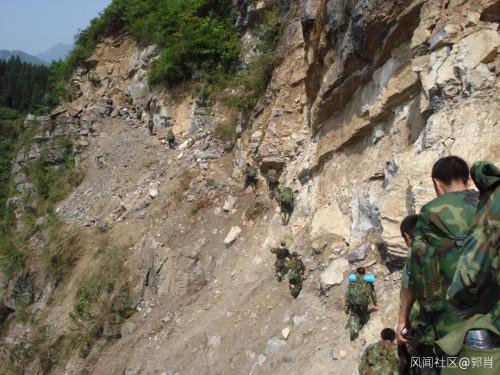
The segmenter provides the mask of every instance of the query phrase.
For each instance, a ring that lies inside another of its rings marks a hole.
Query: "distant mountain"
[[[42,59],[19,50],[0,50],[0,60],[8,60],[12,57],[14,57],[18,56],[21,60],[21,61],[37,65],[45,65],[48,63]]]
[[[55,60],[61,60],[65,58],[73,48],[73,45],[71,44],[58,43],[58,44],[54,46],[49,48],[45,51],[38,54],[36,56],[41,59],[48,62],[51,62]]]

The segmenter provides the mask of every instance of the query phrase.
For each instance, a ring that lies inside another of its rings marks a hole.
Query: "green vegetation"
[[[130,306],[129,290],[124,278],[123,260],[120,252],[105,240],[100,249],[102,259],[97,263],[100,265],[96,272],[81,283],[74,302],[73,310],[70,314],[73,327],[72,338],[73,343],[78,350],[81,357],[85,358],[89,355],[92,348],[97,341],[104,338],[109,340],[118,337],[117,329],[122,322],[133,314],[134,310]]]
[[[345,12],[349,15],[351,16],[353,13],[354,9],[356,6],[358,2],[358,0],[346,0],[344,7]]]
[[[236,128],[237,124],[237,120],[234,116],[230,116],[232,117],[222,122],[219,122],[215,128],[214,133],[215,137],[219,139],[224,142],[229,142],[232,146],[236,140],[237,136]]]
[[[42,154],[41,159],[30,162],[24,168],[26,173],[34,185],[38,196],[38,207],[37,214],[43,215],[49,212],[54,208],[55,204],[65,198],[74,188],[80,184],[83,178],[83,174],[81,170],[75,167],[75,163],[73,155],[67,150],[63,163],[55,167],[46,162],[47,156]]]
[[[17,111],[5,108],[0,108],[0,268],[9,276],[18,270],[21,269],[24,263],[24,258],[21,252],[19,252],[16,239],[12,235],[12,229],[14,222],[14,212],[7,204],[13,184],[11,172],[12,165],[12,161],[16,154],[17,149],[16,144],[20,134],[20,120],[17,119]]]
[[[5,107],[23,112],[29,111],[40,114],[46,113],[58,103],[60,98],[64,92],[60,79],[63,63],[59,62],[55,62],[50,66],[37,65],[21,62],[19,58],[12,58],[8,61],[0,60],[0,107]]]
[[[146,45],[156,44],[159,48],[159,58],[152,62],[149,73],[149,82],[154,85],[171,85],[184,81],[194,80],[202,82],[200,95],[210,98],[217,98],[236,110],[245,112],[253,108],[265,90],[277,61],[276,50],[284,27],[280,17],[281,1],[277,0],[264,15],[254,31],[259,42],[255,56],[248,64],[239,68],[241,51],[240,34],[233,24],[230,13],[232,6],[232,0],[113,0],[112,4],[76,36],[75,48],[64,64],[64,76],[68,77],[78,66],[83,66],[92,53],[99,39],[107,35],[129,32],[139,44]],[[220,126],[219,133],[222,138],[231,139],[233,132],[226,126]]]
[[[25,164],[24,170],[28,178],[33,184],[37,194],[32,197],[30,202],[18,202],[26,207],[20,220],[22,230],[16,232],[13,206],[7,204],[13,185],[13,177],[11,173],[12,161],[19,148],[25,147],[33,143],[35,132],[40,128],[34,127],[21,132],[21,119],[9,120],[0,119],[0,268],[9,276],[22,269],[24,262],[24,256],[22,250],[24,241],[40,229],[36,225],[36,218],[43,216],[50,217],[57,202],[65,198],[83,179],[83,172],[76,167],[70,139],[65,136],[56,137],[56,147],[62,150],[62,159],[58,165],[50,165],[48,150],[42,150],[40,159]],[[61,265],[51,265],[58,270],[50,270],[58,274],[65,274],[60,268],[64,269],[67,265],[68,260],[59,253],[57,249],[51,249],[50,254],[58,254],[57,261],[65,263]],[[15,113],[11,110],[2,109],[0,115],[11,119]],[[65,242],[60,237],[51,237],[51,243]],[[56,280],[61,276],[56,276]]]
[[[60,283],[73,267],[82,251],[82,245],[80,233],[76,230],[72,228],[65,227],[60,223],[55,215],[50,213],[45,216],[45,220],[48,231],[49,242],[43,250],[42,256],[45,263],[45,268],[49,277],[57,284]]]
[[[110,6],[98,17],[92,20],[89,26],[75,37],[75,48],[68,58],[64,69],[66,78],[79,66],[83,66],[94,50],[99,38],[107,34],[128,31],[140,44],[157,44],[160,49],[160,57],[151,67],[149,78],[152,84],[170,84],[190,79],[195,75],[212,74],[216,72],[228,72],[238,60],[240,51],[240,39],[237,31],[230,22],[229,16],[231,0],[114,0]]]
[[[265,13],[263,18],[256,28],[255,34],[259,41],[256,53],[247,67],[240,70],[235,74],[229,77],[224,83],[225,87],[231,88],[231,90],[223,90],[220,99],[227,104],[236,109],[244,112],[253,108],[266,89],[271,78],[273,70],[276,65],[278,57],[276,51],[283,32],[283,25],[279,16],[279,9],[278,2]]]

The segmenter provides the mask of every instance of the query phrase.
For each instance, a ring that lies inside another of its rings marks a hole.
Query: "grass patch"
[[[82,251],[82,237],[76,229],[65,227],[52,215],[46,215],[46,220],[50,239],[48,245],[43,249],[42,256],[47,274],[57,285],[62,281],[75,265]],[[47,222],[54,219],[54,223]]]
[[[50,159],[47,151],[43,151],[39,160],[28,162],[24,169],[30,180],[34,185],[38,196],[38,206],[37,215],[43,215],[52,210],[56,204],[65,198],[76,187],[83,181],[84,175],[83,171],[75,166],[75,161],[72,150],[72,142],[66,137],[59,137],[57,141],[62,151],[63,160],[60,164],[54,165],[50,164]]]
[[[96,342],[102,339],[110,340],[117,337],[117,329],[122,322],[133,314],[134,310],[131,306],[128,287],[124,279],[123,258],[117,249],[105,242],[100,249],[102,259],[98,262],[99,268],[96,272],[81,282],[74,303],[70,317],[72,324],[72,331],[71,340],[73,345],[78,351],[80,357],[85,358],[89,355]]]
[[[8,236],[0,236],[0,267],[9,279],[17,272],[23,269],[24,265],[24,254],[19,251],[19,247],[15,240]]]
[[[190,211],[192,215],[196,215],[198,212],[204,208],[209,208],[212,204],[212,200],[207,196],[198,196],[192,203],[191,201]]]
[[[258,100],[264,93],[272,76],[272,73],[278,61],[276,50],[283,34],[284,26],[280,16],[280,9],[279,2],[275,2],[265,13],[260,22],[256,27],[255,34],[259,41],[256,53],[251,60],[248,65],[243,67],[234,73],[223,76],[209,77],[210,84],[209,91],[211,96],[220,100],[227,105],[241,112],[247,112],[254,108]]]
[[[238,119],[237,114],[233,112],[229,118],[222,122],[218,123],[214,130],[215,137],[224,142],[234,145],[237,139],[237,135],[236,128],[238,124]]]
[[[250,221],[254,221],[259,217],[263,215],[268,209],[269,207],[265,204],[262,202],[258,201],[254,201],[252,205],[246,210],[244,214],[245,220]]]

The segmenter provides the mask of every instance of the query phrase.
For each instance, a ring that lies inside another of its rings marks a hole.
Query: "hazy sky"
[[[71,43],[78,30],[86,27],[91,19],[98,15],[106,6],[110,4],[112,0],[0,0],[0,49],[19,49],[29,53],[35,55],[60,42]]]

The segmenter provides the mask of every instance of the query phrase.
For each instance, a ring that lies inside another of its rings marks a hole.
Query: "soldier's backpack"
[[[252,165],[247,167],[245,173],[246,177],[254,179],[257,177],[257,167]]]
[[[370,302],[371,294],[373,286],[368,282],[364,280],[358,280],[354,281],[350,281],[348,286],[347,297],[347,301],[349,305],[354,306],[368,306],[369,302]]]
[[[293,192],[291,188],[290,187],[286,187],[280,191],[279,197],[280,203],[286,205],[291,206],[293,203]]]
[[[175,141],[175,136],[172,130],[173,129],[169,129],[167,133],[167,141],[171,142]]]
[[[427,312],[437,312],[446,311],[449,305],[446,299],[446,294],[460,256],[465,238],[472,224],[477,210],[478,198],[477,192],[470,190],[466,191],[443,195],[426,204],[421,210],[421,215],[417,225],[412,246],[412,263],[415,270],[413,277],[414,288],[418,299],[423,301],[421,308]],[[413,257],[416,253],[421,255]]]
[[[274,184],[278,183],[278,175],[276,170],[272,169],[270,169],[267,173],[267,179],[269,184]]]

